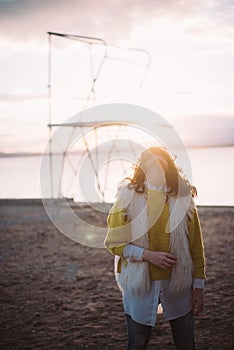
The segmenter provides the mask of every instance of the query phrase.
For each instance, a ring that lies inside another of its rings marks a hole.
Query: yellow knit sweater
[[[124,209],[118,209],[119,204],[117,200],[111,210],[107,218],[108,230],[106,238],[104,242],[105,247],[114,255],[120,255],[123,259],[123,249],[130,240],[130,231],[129,226],[124,226],[128,223],[128,221]],[[203,240],[200,222],[197,211],[195,209],[191,220],[189,223],[189,243],[190,251],[194,266],[194,278],[205,278],[205,261]],[[169,216],[169,206],[167,202],[164,205],[160,215],[158,219],[148,231],[149,243],[149,249],[152,250],[162,252],[170,252],[170,233],[165,232]],[[158,267],[150,263],[149,264],[149,268],[151,280],[161,280],[170,279],[172,271],[172,268],[164,269]],[[122,235],[122,242],[125,240],[126,244],[118,246],[112,246],[111,242],[116,241],[116,238],[112,239],[115,232],[114,228],[123,226]],[[149,215],[152,215],[154,210],[153,201],[156,197],[161,195],[160,191],[154,190],[150,191],[154,191],[154,195],[147,198],[147,203]],[[118,272],[121,272],[120,267],[122,265],[118,264]],[[123,229],[126,227],[126,230]]]

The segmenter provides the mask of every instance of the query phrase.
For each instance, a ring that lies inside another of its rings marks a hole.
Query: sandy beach
[[[79,244],[64,236],[51,222],[40,200],[0,200],[0,266],[0,350],[44,349],[42,350],[58,349],[72,350],[79,349],[125,349],[127,338],[121,296],[114,279],[113,268],[113,256],[104,249],[87,247]],[[196,342],[198,350],[210,350],[214,348],[225,350],[234,348],[233,339],[233,283],[234,279],[233,268],[234,255],[233,250],[233,221],[234,207],[198,207],[203,231],[207,264],[207,276],[205,292],[205,307],[203,313],[195,321]],[[159,313],[157,323],[152,333],[149,349],[165,350],[174,349],[169,324],[164,320],[163,315]],[[76,209],[85,217],[104,226],[106,222],[106,216],[94,213],[91,208],[81,207]]]

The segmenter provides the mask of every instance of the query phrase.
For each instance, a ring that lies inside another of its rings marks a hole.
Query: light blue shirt
[[[126,291],[123,292],[123,301],[124,311],[132,317],[132,319],[141,324],[152,326],[154,326],[156,322],[157,313],[159,302],[162,305],[164,317],[168,320],[172,320],[180,317],[186,314],[191,310],[193,290],[189,290],[186,294],[179,296],[175,296],[168,293],[168,288],[170,280],[154,280],[152,283],[150,292],[145,296],[138,296],[128,295]],[[124,257],[128,260],[141,262],[144,249],[129,243],[125,247],[123,251]],[[193,288],[204,288],[204,279],[194,279],[193,284]],[[154,186],[148,183],[145,184],[151,189],[163,190],[165,186]]]

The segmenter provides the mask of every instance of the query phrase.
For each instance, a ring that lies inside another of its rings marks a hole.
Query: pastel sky
[[[216,145],[221,146],[234,145],[234,44],[234,4],[232,0],[193,0],[187,1],[169,0],[36,0],[0,0],[0,121],[1,125],[0,138],[0,152],[42,152],[48,140],[48,105],[47,96],[48,40],[47,31],[76,34],[104,38],[108,44],[146,49],[151,53],[152,63],[141,90],[138,86],[144,67],[131,64],[122,63],[110,59],[104,69],[96,88],[96,99],[93,103],[123,102],[139,104],[152,109],[170,122],[180,133],[186,144],[194,146],[205,145]],[[76,42],[58,38],[53,38],[53,70],[52,75],[54,87],[53,93],[53,122],[64,121],[82,109],[84,98],[90,86],[91,78],[89,48]],[[113,49],[109,54],[144,62],[144,57],[139,53],[134,55]],[[100,49],[94,49],[94,70],[100,56]]]

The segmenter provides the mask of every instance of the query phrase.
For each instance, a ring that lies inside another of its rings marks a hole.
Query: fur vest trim
[[[172,269],[172,273],[169,286],[169,292],[177,295],[182,294],[189,290],[192,286],[193,264],[189,248],[189,241],[188,220],[191,219],[195,205],[190,193],[189,195],[177,198],[169,197],[169,210],[170,216],[167,224],[166,231],[170,233],[170,253],[177,256],[177,263]],[[126,181],[119,184],[117,198],[120,204],[120,208],[125,209],[130,220],[130,227],[131,241],[130,243],[145,248],[149,248],[149,244],[148,231],[150,227],[149,219],[146,200],[147,196],[147,189],[144,194],[138,193],[133,189],[128,189]],[[115,277],[120,290],[123,292],[124,290],[133,295],[145,295],[150,291],[151,285],[151,281],[149,271],[149,262],[144,262],[128,261],[126,265],[123,258],[115,256]],[[121,258],[121,273],[117,273],[117,267]]]

